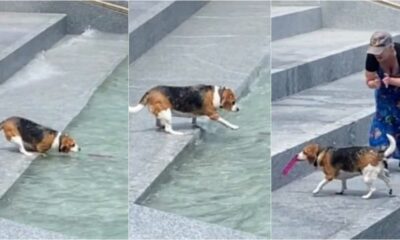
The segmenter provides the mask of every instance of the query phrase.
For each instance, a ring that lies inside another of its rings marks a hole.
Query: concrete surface
[[[126,7],[128,7],[129,3],[129,1],[127,0],[123,0],[119,1],[105,1],[108,2],[118,5]]]
[[[165,36],[187,19],[208,2],[206,1],[134,1],[129,3],[129,23],[130,45],[130,63],[138,58]]]
[[[295,35],[318,30],[318,29],[322,27],[322,22],[321,11],[320,7],[310,6],[273,6],[271,9],[272,31],[272,41],[290,37]]]
[[[62,131],[68,124],[84,107],[95,90],[112,72],[123,59],[127,57],[127,49],[128,45],[126,35],[114,35],[90,31],[81,36],[67,35],[51,49],[38,56],[32,61],[0,86],[0,102],[7,103],[0,106],[0,120],[14,115],[26,117],[42,124]],[[0,137],[0,146],[2,146],[0,153],[0,198],[7,191],[31,163],[33,157],[27,157],[17,152],[15,147],[4,139]]]
[[[272,238],[277,239],[348,239],[356,237],[360,237],[371,238],[371,235],[358,235],[362,232],[367,230],[379,221],[388,221],[392,212],[400,209],[400,173],[397,166],[397,160],[391,167],[391,183],[393,188],[394,196],[390,198],[385,184],[378,179],[374,184],[378,189],[369,200],[362,199],[361,196],[366,193],[367,187],[363,182],[361,177],[354,178],[348,181],[348,189],[344,195],[336,195],[335,192],[339,191],[341,186],[341,182],[336,180],[326,185],[324,189],[317,195],[313,196],[312,191],[323,177],[322,173],[317,171],[302,179],[291,183],[275,191],[272,196]],[[379,231],[375,232],[372,236],[381,239],[385,236],[390,236],[390,230],[389,234]],[[392,219],[390,224],[394,225],[399,220]],[[391,236],[398,239],[399,234]]]
[[[128,15],[113,11],[109,9],[96,5],[90,3],[90,1],[84,2],[86,1],[0,1],[0,11],[23,12],[34,12],[57,13],[67,14],[67,32],[71,34],[79,34],[85,31],[89,27],[105,32],[122,34],[126,34],[128,30]]]
[[[374,100],[374,91],[369,89],[364,82],[363,73],[361,72],[330,83],[312,88],[278,101],[274,101],[272,105],[272,122],[277,124],[272,124],[272,141],[271,145],[272,167],[272,188],[276,189],[306,174],[310,173],[311,169],[306,167],[294,169],[292,173],[287,176],[281,174],[282,170],[289,160],[296,154],[300,152],[304,145],[310,141],[317,140],[321,144],[342,146],[365,143],[368,139],[370,118],[375,109]]]
[[[365,54],[371,33],[371,31],[361,31],[324,28],[319,30],[272,42],[272,101],[284,97],[323,83],[329,82],[359,71],[363,70],[365,62]]]
[[[227,228],[190,219],[173,214],[160,211],[135,204],[130,207],[129,220],[131,223],[129,226],[129,233],[137,233],[131,239],[261,239],[258,237],[250,234]],[[155,219],[157,219],[157,227],[155,227]]]
[[[319,6],[321,1],[321,0],[274,0],[270,2],[273,7],[278,6]],[[323,1],[325,0],[322,0]]]
[[[0,239],[68,239],[70,238],[61,234],[48,231],[13,222],[5,219],[0,219]]]
[[[144,15],[153,10],[152,9],[152,8],[164,2],[165,1],[131,1],[129,4],[129,27],[130,31],[137,27],[140,23],[139,24],[138,17],[139,19],[141,15]],[[167,3],[166,4],[167,6],[171,4],[173,2],[171,1],[166,1]]]
[[[158,84],[179,85],[189,85],[203,83],[225,85],[237,90],[239,97],[244,91],[260,68],[266,68],[268,59],[267,52],[269,48],[267,44],[268,28],[268,4],[264,2],[211,2],[202,8],[142,56],[132,63],[130,70],[130,104],[136,104],[145,91]],[[153,183],[159,179],[163,171],[192,140],[199,134],[199,130],[192,129],[191,120],[185,119],[173,118],[173,125],[176,130],[182,131],[188,134],[184,136],[173,136],[156,130],[154,118],[146,109],[138,113],[130,115],[130,151],[129,160],[130,164],[129,175],[130,179],[129,188],[130,207],[136,206],[135,201],[142,196]],[[140,232],[130,232],[130,238],[134,238],[143,234],[150,236],[139,228],[132,226],[130,227]],[[169,229],[155,218],[149,217],[159,228],[164,230]],[[153,231],[157,234],[157,227],[153,226]],[[131,226],[138,222],[130,222]],[[164,232],[166,237],[168,232]]]
[[[398,239],[400,235],[400,230],[398,222],[400,211],[400,209],[396,208],[398,206],[389,206],[396,210],[391,213],[378,221],[372,225],[371,225],[366,229],[356,235],[353,239]],[[347,231],[351,231],[351,229],[346,229],[346,231],[340,231],[342,232],[339,234],[343,235],[347,233],[345,232]]]
[[[380,3],[366,0],[362,0],[360,1],[321,1],[321,5],[324,27],[340,28],[347,29],[368,30],[370,31],[383,30],[399,32],[398,27],[400,24],[399,9],[393,8]]]
[[[65,33],[66,16],[63,14],[48,14],[26,13],[0,12],[0,83],[4,81],[26,64],[39,52],[49,48],[62,37]]]

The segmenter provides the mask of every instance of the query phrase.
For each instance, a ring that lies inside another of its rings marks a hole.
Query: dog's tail
[[[133,106],[129,106],[129,112],[136,113],[140,111],[146,106],[148,98],[149,92],[146,92],[142,97],[138,104],[137,105],[132,107]]]
[[[389,156],[393,154],[396,149],[396,142],[395,138],[391,135],[390,134],[386,134],[387,137],[389,141],[389,146],[384,150],[379,151],[383,156],[382,160],[383,164],[383,170],[386,177],[389,177],[389,173],[387,160]]]
[[[396,142],[395,138],[391,135],[390,134],[386,134],[387,137],[389,141],[389,145],[385,151],[384,152],[384,157],[387,158],[391,155],[393,154],[396,149]]]

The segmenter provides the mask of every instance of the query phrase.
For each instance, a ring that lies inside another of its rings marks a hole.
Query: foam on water
[[[53,78],[62,75],[63,71],[53,64],[48,60],[46,55],[46,51],[42,51],[36,55],[34,59],[24,68],[16,73],[13,77],[13,81],[7,81],[2,84],[0,92],[10,88],[17,90],[19,87],[23,87],[29,84],[34,84],[44,80]]]

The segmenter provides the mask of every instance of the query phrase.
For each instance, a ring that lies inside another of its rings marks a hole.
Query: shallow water
[[[127,226],[127,173],[128,165],[127,161],[128,125],[127,105],[128,99],[128,65],[125,61],[99,88],[78,117],[71,122],[66,131],[76,139],[82,148],[82,152],[68,156],[49,156],[36,159],[19,180],[0,201],[0,216],[11,220],[81,238],[127,238],[128,233]]]
[[[140,203],[147,206],[208,222],[252,233],[265,237],[269,237],[270,219],[270,149],[270,81],[267,72],[262,72],[250,89],[250,93],[239,101],[240,112],[224,114],[231,122],[240,126],[240,130],[234,131],[223,128],[216,124],[210,124],[203,139],[196,143],[195,147],[184,153],[165,174],[165,181],[153,188],[152,192]]]

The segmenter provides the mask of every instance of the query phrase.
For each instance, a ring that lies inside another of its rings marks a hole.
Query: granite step
[[[213,224],[209,224],[196,220],[191,219],[184,217],[135,204],[130,207],[129,221],[130,223],[129,233],[130,233],[129,239],[261,239],[261,238],[251,234]],[[157,222],[153,221],[157,218]]]
[[[0,239],[70,239],[70,237],[68,237],[59,233],[49,231],[34,227],[33,227],[18,223],[5,219],[0,218]]]
[[[318,30],[318,29],[322,28],[322,23],[321,8],[317,6],[273,6],[271,9],[272,31],[272,41],[290,37],[296,35]]]
[[[207,3],[207,1],[173,1],[169,0],[167,1],[133,1],[129,3],[129,19],[130,57],[130,62],[134,61],[142,55],[164,37],[192,15]]]

